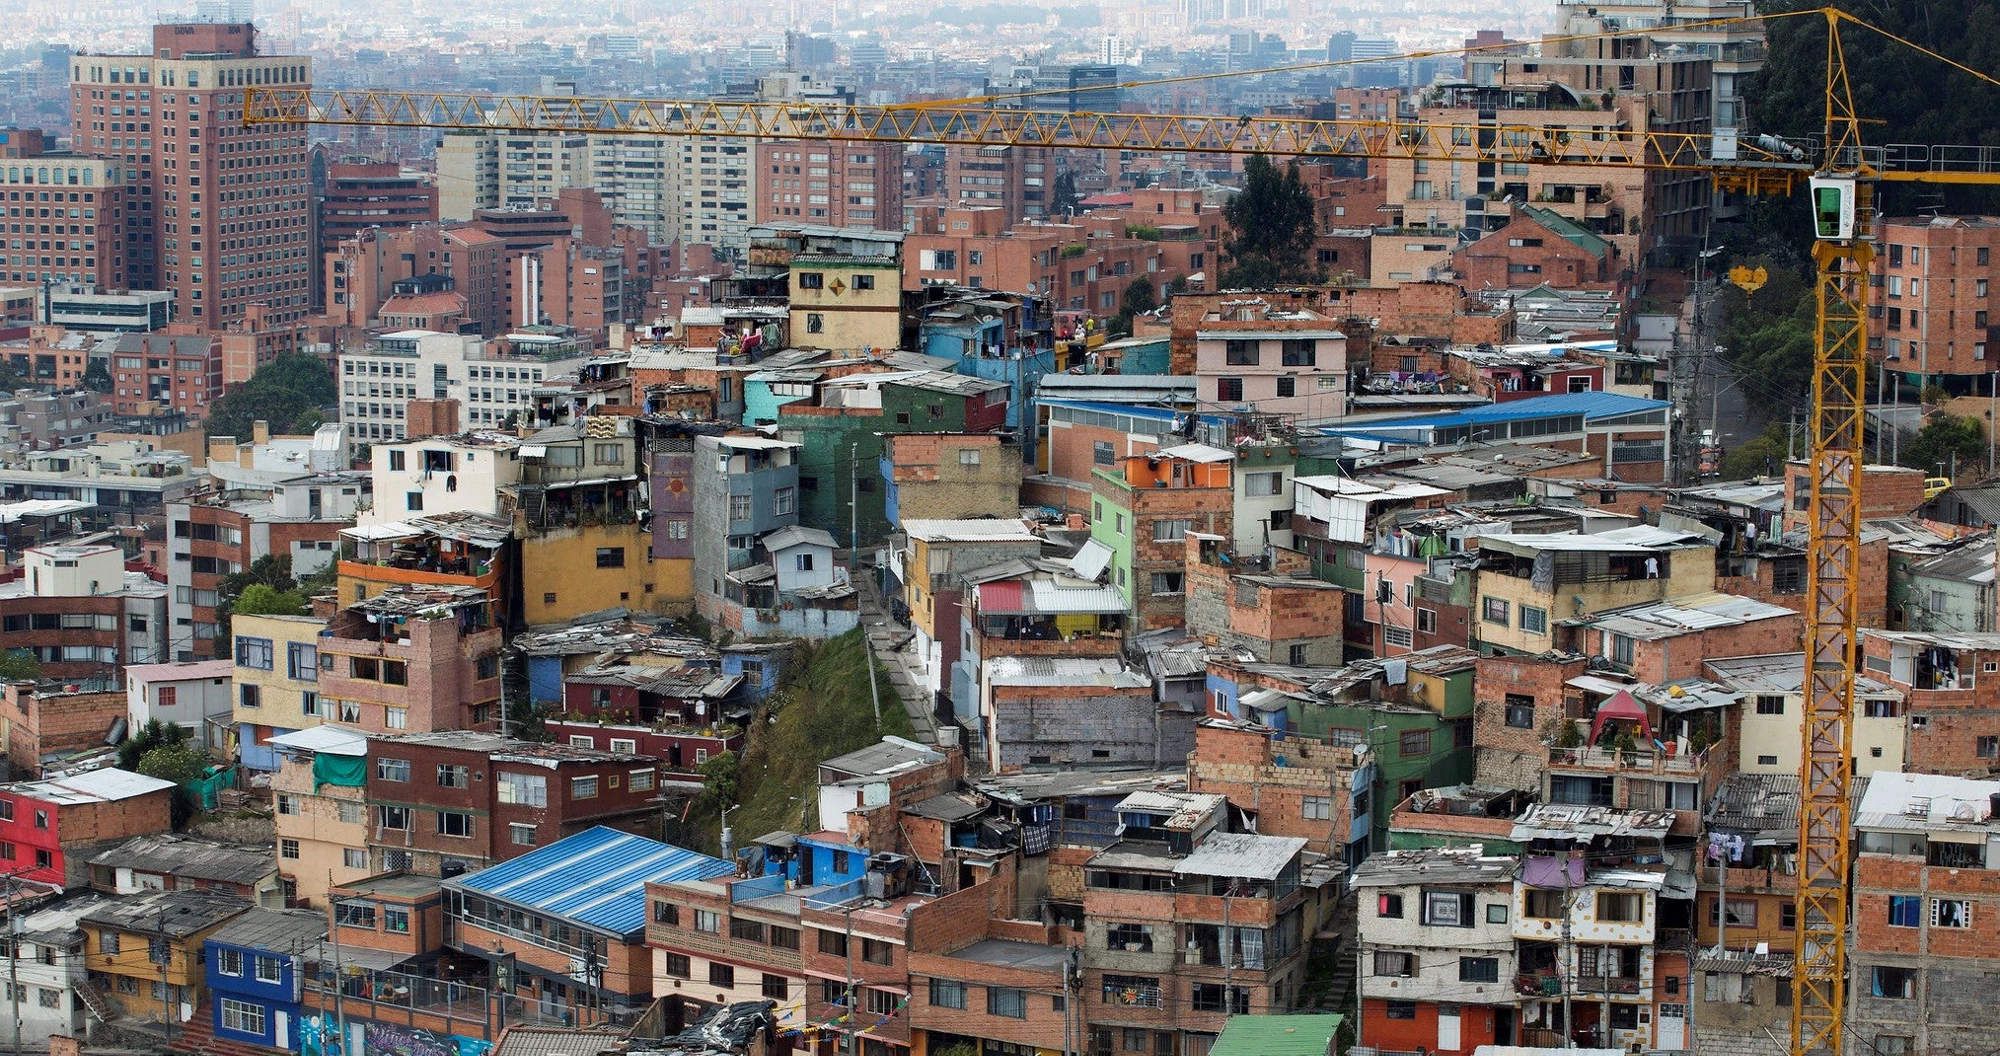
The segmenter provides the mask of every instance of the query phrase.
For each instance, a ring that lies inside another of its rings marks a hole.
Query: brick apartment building
[[[69,691],[60,687],[44,692],[31,683],[9,683],[0,690],[0,722],[4,722],[8,776],[16,781],[40,776],[45,759],[100,750],[114,723],[126,717],[126,694],[122,688],[106,691]]]
[[[124,165],[138,176],[126,212],[126,288],[172,290],[178,318],[216,331],[243,319],[252,303],[265,303],[273,323],[289,323],[304,317],[310,308],[313,258],[305,128],[298,123],[243,128],[239,116],[249,85],[302,88],[312,83],[309,57],[260,54],[255,27],[248,23],[179,23],[154,26],[147,51],[128,55],[74,54],[69,61],[72,125],[77,149]],[[146,135],[132,136],[133,96],[151,112]]]
[[[502,630],[495,620],[490,592],[477,586],[402,585],[357,602],[334,615],[318,645],[320,706],[327,718],[371,733],[422,732],[479,728],[498,719]],[[271,656],[266,665],[285,661]]]
[[[82,283],[109,290],[127,287],[127,207],[134,188],[127,182],[125,166],[109,158],[37,151],[0,165],[0,193],[11,230],[27,237],[11,239],[0,260],[0,277],[11,283],[41,284]]]
[[[1910,385],[1942,384],[1953,394],[1989,395],[1993,390],[1994,356],[2000,356],[1993,332],[2000,319],[1993,314],[1990,288],[1996,247],[2000,247],[2000,219],[1980,216],[1886,217],[1878,222],[1878,247],[1871,275],[1868,314],[1868,343],[1871,354],[1883,359]]]
[[[169,831],[171,824],[171,801],[176,792],[173,783],[109,767],[54,779],[0,785],[0,859],[7,871],[24,879],[66,887],[80,887],[90,880],[89,858],[97,851],[131,837]]]
[[[789,222],[898,231],[903,228],[903,147],[899,144],[844,143],[819,141],[771,140],[756,142],[757,192],[756,223]]]
[[[31,653],[40,663],[43,678],[114,687],[119,666],[164,660],[169,638],[167,587],[142,573],[127,571],[123,551],[111,545],[47,543],[22,549],[22,561],[0,585],[0,627],[6,648]]]
[[[113,380],[113,410],[122,415],[148,415],[170,410],[205,419],[210,404],[223,394],[223,351],[221,338],[211,334],[132,333],[120,335],[110,351],[109,369]]]
[[[657,831],[657,763],[649,757],[563,745],[531,743],[487,733],[445,732],[370,735],[367,755],[366,820],[371,865],[382,871],[401,870],[448,876],[515,858],[599,825],[631,832]]]

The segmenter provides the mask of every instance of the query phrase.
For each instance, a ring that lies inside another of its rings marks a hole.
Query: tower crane
[[[1784,196],[1806,182],[1813,212],[1817,315],[1809,425],[1810,507],[1799,837],[1791,1040],[1793,1056],[1837,1054],[1844,1031],[1854,693],[1858,659],[1859,550],[1867,352],[1865,316],[1873,255],[1874,193],[1881,182],[2000,186],[2000,147],[1865,144],[1845,61],[1843,25],[1869,30],[1993,85],[1999,81],[1833,7],[1682,24],[1682,29],[1802,17],[1821,17],[1827,26],[1824,123],[1816,138],[1745,138],[1643,129],[1311,118],[1290,116],[1096,113],[995,107],[995,99],[876,105],[821,101],[674,100],[245,86],[241,116],[246,125],[350,125],[424,129],[680,136],[1202,153],[1607,167],[1706,174],[1717,189],[1759,196]],[[1560,38],[1570,40],[1632,34],[1624,31]],[[1484,50],[1472,47],[1421,53],[1426,56]]]

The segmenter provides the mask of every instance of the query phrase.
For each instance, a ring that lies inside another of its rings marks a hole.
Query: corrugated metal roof
[[[1479,423],[1526,420],[1580,414],[1586,421],[1647,411],[1667,409],[1666,402],[1606,392],[1552,394],[1446,413],[1375,420],[1356,425],[1364,430],[1423,427],[1442,428]],[[1350,430],[1335,426],[1322,430],[1330,434],[1346,433]]]
[[[1124,667],[1120,660],[1109,658],[1059,658],[1031,657],[994,657],[986,661],[986,681],[993,686],[1063,686],[1134,689],[1152,687],[1150,679]]]
[[[997,582],[977,584],[977,610],[983,614],[1000,615],[1019,615],[1028,612],[1024,605],[1026,583],[1020,580],[1006,580]]]
[[[1070,583],[1052,579],[1036,579],[1028,582],[1029,594],[1036,612],[1043,614],[1065,614],[1118,613],[1127,610],[1122,596],[1115,588],[1094,583]]]
[[[1308,843],[1304,838],[1267,836],[1250,833],[1217,833],[1211,833],[1191,854],[1174,865],[1174,874],[1274,880]]]
[[[1096,581],[1103,573],[1114,555],[1109,547],[1094,539],[1086,541],[1070,561],[1069,566],[1076,575],[1085,580]]]
[[[622,937],[643,931],[645,923],[645,883],[707,879],[735,872],[733,865],[721,859],[609,828],[598,826],[504,863],[444,883],[446,888],[504,900],[547,917],[556,917]]]
[[[903,520],[898,526],[910,539],[932,542],[968,541],[974,540],[1035,541],[1039,539],[1019,518],[913,519]]]
[[[1345,1017],[1336,1014],[1314,1013],[1270,1015],[1231,1015],[1209,1051],[1210,1056],[1326,1056],[1333,1051],[1332,1040]]]

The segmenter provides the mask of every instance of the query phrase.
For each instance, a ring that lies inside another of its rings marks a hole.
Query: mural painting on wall
[[[492,1047],[488,1041],[455,1035],[440,1037],[426,1030],[394,1025],[367,1024],[361,1028],[361,1051],[353,1056],[483,1056]],[[331,1016],[308,1015],[300,1025],[300,1056],[343,1056],[338,1029]]]

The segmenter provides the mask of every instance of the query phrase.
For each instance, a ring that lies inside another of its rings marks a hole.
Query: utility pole
[[[1572,935],[1573,895],[1571,868],[1576,860],[1573,855],[1566,854],[1562,862],[1563,878],[1563,914],[1560,933],[1561,962],[1559,966],[1563,1027],[1563,1046],[1566,1050],[1575,1048],[1572,1013],[1572,992],[1574,981],[1574,955]]]
[[[162,903],[158,919],[159,940],[161,945],[160,968],[162,1002],[166,1049],[171,1049],[173,1029],[172,988],[169,982],[168,969],[172,954],[172,947],[166,932],[166,906]]]
[[[336,1029],[339,1035],[337,1056],[345,1056],[347,1033],[347,1025],[344,1014],[343,989],[343,979],[341,973],[341,960],[338,913],[328,933],[332,944],[334,1003]],[[328,873],[329,889],[333,884],[333,873],[329,868]]]
[[[20,1002],[21,992],[18,976],[19,947],[25,930],[25,923],[14,899],[14,876],[10,873],[6,878],[5,894],[10,938],[9,947],[9,992],[12,1011],[12,1052],[18,1056],[21,1051],[21,1013]]]
[[[850,578],[858,581],[850,585],[859,592],[858,579],[860,572],[858,557],[858,442],[851,444],[850,463]],[[864,657],[869,676],[874,716],[878,731],[881,723],[881,710],[873,650],[872,632],[864,625],[863,630]]]
[[[845,934],[846,1003],[847,1041],[846,1051],[851,1053],[857,1051],[855,1038],[858,1025],[857,990],[854,966],[854,938],[852,928],[852,901],[842,909]],[[872,653],[869,661],[872,668]]]

